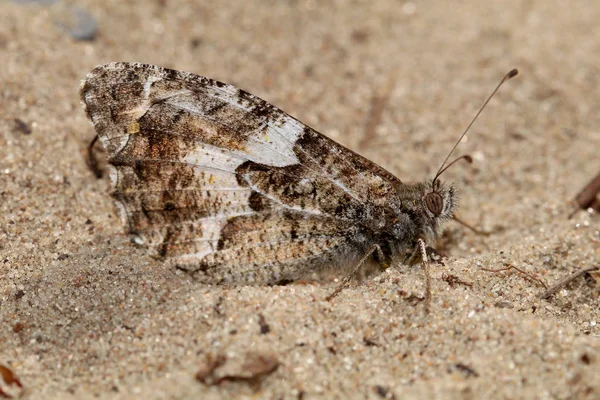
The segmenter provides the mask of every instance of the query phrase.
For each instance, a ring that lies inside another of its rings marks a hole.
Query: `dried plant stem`
[[[562,288],[574,280],[580,277],[589,272],[595,271],[596,270],[600,270],[600,265],[595,265],[597,266],[592,266],[584,268],[564,278],[545,291],[539,298],[545,299],[549,298]]]
[[[541,284],[544,288],[548,288],[547,284],[542,281],[542,280],[523,270],[511,264],[504,264],[505,266],[504,268],[494,269],[490,269],[482,267],[479,268],[484,271],[496,273],[513,269],[517,271],[531,279]]]

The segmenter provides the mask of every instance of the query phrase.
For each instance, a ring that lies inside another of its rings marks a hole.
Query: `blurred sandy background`
[[[445,2],[363,1],[76,1],[34,5],[3,0],[0,9],[0,363],[10,366],[23,382],[25,398],[139,398],[150,399],[219,398],[507,398],[600,398],[600,288],[592,275],[580,278],[548,300],[538,299],[543,285],[514,271],[493,274],[479,270],[511,263],[549,284],[581,268],[600,263],[600,218],[582,211],[569,221],[570,199],[600,168],[600,3],[548,1]],[[484,99],[507,70],[517,66],[522,74],[508,83],[491,103],[456,154],[472,153],[475,164],[455,166],[444,176],[461,187],[461,217],[494,234],[483,238],[452,222],[440,246],[452,257],[442,266],[432,267],[433,302],[429,316],[414,298],[423,294],[422,270],[403,266],[351,286],[331,303],[322,300],[335,283],[229,288],[203,286],[138,250],[122,232],[104,181],[96,179],[85,165],[85,150],[94,133],[79,104],[78,83],[95,65],[117,60],[146,62],[205,75],[238,86],[273,103],[304,122],[386,167],[405,182],[430,178]],[[279,368],[254,380],[203,384],[194,377],[221,356],[228,360],[214,372],[213,380],[273,363]],[[374,97],[390,94],[377,128],[365,137]]]

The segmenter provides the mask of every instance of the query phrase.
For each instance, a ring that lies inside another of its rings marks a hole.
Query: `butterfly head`
[[[417,183],[410,185],[403,185],[399,194],[400,203],[399,214],[392,228],[393,234],[398,240],[411,242],[418,237],[428,239],[434,239],[439,233],[442,223],[452,218],[458,206],[458,195],[453,185],[436,180]]]
[[[410,230],[412,238],[421,237],[428,241],[435,238],[439,233],[442,223],[447,220],[451,219],[458,205],[458,197],[454,186],[442,183],[441,181],[416,183],[410,190],[406,191],[402,201],[402,210],[411,221],[410,225],[414,228]],[[404,229],[400,229],[399,233],[405,233]]]
[[[445,220],[452,218],[453,214],[457,207],[458,200],[455,189],[452,185],[445,185],[439,179],[441,174],[458,161],[464,160],[472,164],[472,158],[466,155],[459,157],[446,166],[442,165],[432,181],[429,183],[423,184],[419,191],[420,195],[421,205],[417,213],[420,217],[425,228],[425,235],[430,236],[436,233],[440,223]]]
[[[422,214],[426,215],[428,219],[437,220],[445,220],[451,218],[457,206],[457,198],[455,190],[452,185],[444,185],[440,180],[436,180],[429,184],[425,184],[421,194],[421,207],[423,211]]]

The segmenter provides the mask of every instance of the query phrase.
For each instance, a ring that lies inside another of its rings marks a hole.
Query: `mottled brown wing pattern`
[[[114,197],[127,231],[135,237],[135,241],[152,249],[157,255],[174,259],[180,266],[194,272],[202,280],[214,282],[254,282],[265,283],[301,278],[308,269],[339,265],[366,250],[351,241],[365,232],[357,223],[376,206],[384,204],[386,195],[400,182],[390,173],[313,130],[265,101],[232,86],[192,74],[135,63],[112,63],[94,69],[82,84],[81,95],[87,112],[107,152]]]

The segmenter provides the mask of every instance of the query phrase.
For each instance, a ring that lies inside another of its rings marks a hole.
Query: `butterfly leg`
[[[335,289],[335,290],[326,297],[325,300],[329,301],[339,294],[360,269],[366,260],[376,251],[377,251],[382,260],[383,258],[383,252],[378,244],[374,244],[360,260],[350,273],[347,274],[341,282]]]
[[[425,276],[426,281],[425,298],[425,308],[428,313],[429,310],[430,303],[431,297],[431,289],[430,276],[428,268],[429,266],[429,262],[427,252],[427,247],[424,241],[420,237],[417,241],[418,250],[420,250],[421,256],[421,265],[423,269]]]
[[[87,163],[90,169],[99,180],[102,177],[103,173],[99,166],[97,158],[94,152],[94,147],[99,137],[97,133],[89,144],[87,149],[88,155]]]

